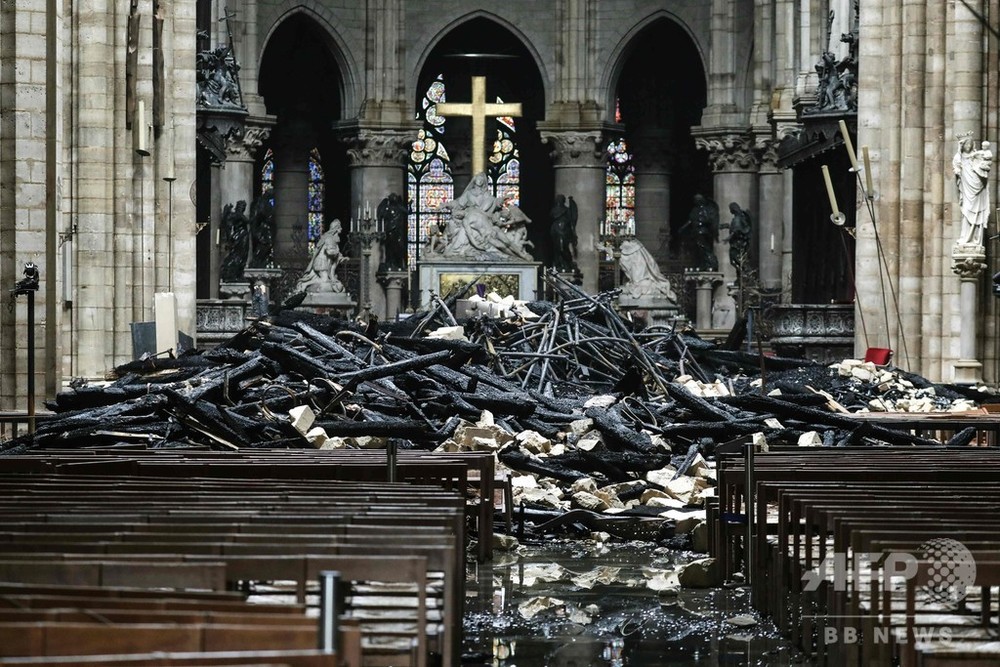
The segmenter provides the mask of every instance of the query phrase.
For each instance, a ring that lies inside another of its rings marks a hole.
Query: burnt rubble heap
[[[714,486],[713,454],[717,443],[755,437],[776,445],[941,445],[937,441],[857,420],[844,410],[967,410],[975,404],[955,390],[900,371],[851,360],[827,367],[806,360],[769,357],[722,349],[688,333],[632,327],[604,298],[573,293],[559,303],[531,302],[504,319],[481,316],[464,321],[461,340],[422,335],[436,323],[455,324],[442,301],[438,309],[403,322],[362,331],[356,323],[287,310],[255,323],[218,348],[174,358],[148,358],[119,366],[106,384],[80,386],[59,394],[49,406],[56,415],[39,423],[36,434],[0,443],[0,456],[58,449],[146,445],[150,448],[202,447],[215,449],[381,447],[393,438],[399,448],[430,450],[492,449],[514,478],[515,502],[544,513],[570,510],[662,516],[700,501]]]

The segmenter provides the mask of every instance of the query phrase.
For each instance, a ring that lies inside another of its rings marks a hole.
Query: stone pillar
[[[782,287],[782,268],[784,240],[785,177],[777,165],[776,143],[768,139],[758,145],[762,150],[758,179],[759,195],[759,205],[757,215],[754,221],[758,237],[758,266],[760,286],[769,292],[778,292]]]
[[[253,186],[253,174],[256,152],[269,137],[273,123],[263,119],[248,119],[242,133],[229,134],[226,139],[226,149],[227,155],[224,167],[217,171],[219,198],[219,207],[212,216],[213,227],[218,229],[221,222],[222,209],[228,204],[234,204],[241,200],[246,201],[247,205],[246,213],[249,217],[250,207],[254,199]],[[210,263],[212,294],[212,298],[218,298],[219,272],[221,260],[220,254],[222,250],[221,243],[212,243],[212,258]]]
[[[577,264],[583,276],[583,289],[592,294],[598,291],[599,252],[595,249],[599,239],[599,226],[605,215],[605,189],[606,151],[604,147],[604,132],[597,130],[543,131],[541,133],[543,143],[550,145],[553,163],[555,192],[573,196],[578,206],[579,215],[577,224],[578,250]]]
[[[699,331],[706,331],[712,329],[713,295],[713,291],[723,283],[723,274],[719,272],[687,271],[684,276],[686,281],[694,284],[696,292],[696,305],[695,328]]]
[[[395,192],[406,198],[406,162],[409,148],[416,133],[408,129],[398,130],[372,130],[355,127],[352,132],[344,134],[341,139],[348,146],[347,151],[351,189],[351,217],[356,216],[358,210],[368,208],[373,219],[379,202],[390,193]],[[386,295],[380,290],[372,289],[370,295],[373,313],[382,318],[395,317],[396,312],[388,313]],[[381,261],[381,246],[372,249],[372,258],[366,279],[368,285],[376,284],[376,272]]]
[[[378,278],[379,282],[383,287],[385,294],[385,320],[394,321],[397,315],[401,312],[403,303],[403,289],[408,285],[409,271],[387,271],[379,274]]]
[[[274,245],[275,263],[290,270],[304,267],[308,260],[308,247],[306,211],[308,196],[309,173],[308,164],[310,151],[316,142],[305,122],[300,126],[293,121],[280,128],[280,135],[273,148],[276,167],[274,181],[276,231]]]
[[[723,130],[715,129],[698,129],[694,131],[696,147],[709,152],[709,159],[714,175],[714,199],[720,206],[720,224],[727,224],[732,217],[728,205],[733,202],[750,211],[755,221],[760,219],[757,209],[756,175],[758,161],[755,154],[755,142],[751,133],[728,128]],[[725,283],[732,283],[736,278],[736,271],[729,260],[728,230],[722,230],[715,251]],[[716,288],[715,301],[727,295],[725,285]],[[751,240],[751,249],[754,245],[755,235]]]
[[[975,323],[979,321],[978,306],[978,285],[986,265],[985,249],[981,246],[958,246],[952,253],[952,270],[959,276],[960,282],[959,302],[960,320],[964,325],[960,327],[959,340],[959,358],[953,362],[954,374],[954,382],[958,384],[977,384],[983,381],[983,365],[977,358],[976,339],[978,328]]]
[[[635,166],[635,189],[636,236],[638,240],[655,254],[669,242],[670,182],[672,171],[672,157],[667,137],[637,137],[636,149],[633,153],[633,162]],[[668,258],[657,256],[656,259],[661,262]],[[662,231],[666,229],[666,239]]]

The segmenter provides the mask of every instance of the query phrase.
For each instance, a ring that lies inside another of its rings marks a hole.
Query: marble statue
[[[993,155],[989,141],[983,141],[979,149],[975,149],[975,145],[971,137],[966,136],[959,139],[959,147],[953,159],[953,166],[959,198],[961,214],[961,224],[956,246],[983,246],[984,232],[988,222],[990,211],[990,202],[988,181]]]
[[[625,238],[621,241],[619,267],[625,275],[626,281],[621,287],[621,296],[633,299],[645,299],[664,300],[676,304],[677,298],[670,282],[661,272],[655,259],[642,243],[633,238]],[[613,251],[610,245],[597,244],[597,249],[612,255]]]
[[[245,212],[247,204],[245,200],[240,200],[234,205],[229,203],[224,207],[221,218],[221,234],[224,241],[224,248],[225,254],[221,262],[220,271],[221,282],[230,283],[241,282],[244,278],[244,271],[248,263],[250,250],[250,222]]]
[[[552,265],[555,270],[561,272],[569,272],[577,269],[574,257],[577,241],[576,226],[578,215],[578,209],[572,197],[567,200],[564,195],[558,193],[550,213],[551,219],[550,233],[552,241]]]
[[[334,219],[329,223],[329,227],[318,239],[312,256],[303,273],[292,292],[321,293],[345,293],[345,286],[337,277],[335,271],[344,258],[340,250],[340,236],[342,229],[339,219]]]
[[[391,193],[381,201],[376,210],[377,219],[379,228],[384,229],[385,269],[405,269],[407,265],[407,222],[408,212],[407,207],[400,195],[396,193]]]
[[[711,271],[719,271],[718,259],[715,254],[714,245],[718,239],[719,221],[719,209],[717,204],[711,199],[695,193],[693,200],[694,204],[687,221],[678,230],[678,234],[682,236],[686,235],[695,245],[697,252],[697,269]]]
[[[517,207],[512,205],[504,206],[503,200],[491,194],[485,172],[478,172],[460,196],[441,205],[440,210],[450,212],[451,216],[444,229],[442,237],[436,240],[428,249],[428,255],[437,255],[447,259],[495,260],[500,259],[532,261],[532,257],[527,248],[533,246],[527,239],[526,225],[532,221]]]

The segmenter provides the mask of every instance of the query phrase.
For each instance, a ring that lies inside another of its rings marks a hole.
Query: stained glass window
[[[633,161],[624,139],[618,139],[609,143],[607,151],[609,159],[606,174],[606,200],[605,207],[606,219],[611,222],[625,225],[625,233],[635,234],[635,178]]]
[[[261,170],[261,195],[268,201],[273,211],[274,201],[274,167],[275,169],[274,157],[272,149],[268,149],[265,154],[263,164]]]
[[[503,199],[506,204],[520,206],[519,191],[519,155],[515,140],[515,132],[514,119],[509,117],[497,117],[498,125],[497,134],[489,160],[488,175],[495,196]],[[497,103],[502,103],[501,98],[497,97]]]
[[[422,248],[436,229],[441,216],[438,208],[441,204],[454,198],[454,186],[450,166],[450,158],[441,140],[444,134],[445,118],[436,114],[436,104],[445,101],[445,87],[442,74],[429,87],[422,101],[423,128],[418,131],[417,139],[412,143],[407,177],[408,181],[408,238],[407,251],[409,269],[414,270]],[[417,119],[421,120],[421,112],[417,112]]]
[[[313,253],[316,242],[323,232],[322,225],[323,221],[324,189],[323,171],[320,154],[317,149],[313,148],[310,153],[308,165],[309,171],[308,198],[307,234],[309,254]]]

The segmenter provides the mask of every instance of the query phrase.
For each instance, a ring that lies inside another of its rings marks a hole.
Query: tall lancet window
[[[412,143],[407,177],[408,183],[408,263],[411,270],[415,268],[420,252],[432,234],[437,231],[437,225],[442,216],[438,210],[441,204],[454,198],[454,185],[450,165],[450,158],[443,143],[445,118],[437,114],[437,104],[445,101],[445,85],[441,74],[430,86],[423,97],[421,111],[417,113],[417,120],[423,120],[423,127],[418,133],[417,139]]]
[[[273,151],[269,148],[266,152],[263,161],[261,169],[261,197],[269,203],[272,210],[275,202],[274,191],[274,177],[275,163]]]
[[[313,252],[317,241],[323,232],[322,226],[323,222],[324,194],[325,195],[323,170],[319,151],[314,147],[310,153],[308,165],[309,182],[308,189],[307,242],[310,256]]]
[[[305,204],[307,225],[306,234],[306,242],[309,255],[314,251],[315,244],[323,231],[322,227],[325,196],[324,174],[320,155],[318,149],[314,148],[310,153],[308,160],[308,175],[307,200]],[[267,149],[260,167],[260,193],[261,199],[269,204],[270,209],[274,211],[275,199],[275,175],[276,163],[273,150]],[[302,243],[300,237],[298,243]]]
[[[493,151],[489,158],[488,175],[495,196],[502,199],[507,204],[519,206],[520,202],[519,196],[520,168],[519,154],[516,144],[514,118],[508,116],[497,118],[498,123],[497,136],[494,142]],[[497,96],[496,103],[502,103],[501,99]]]
[[[608,166],[606,172],[606,196],[605,211],[607,222],[625,225],[626,233],[635,234],[635,177],[633,161],[624,139],[618,139],[609,143],[608,150]]]

